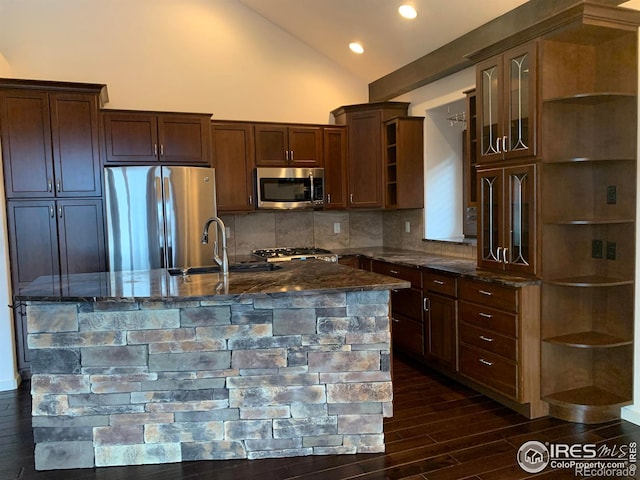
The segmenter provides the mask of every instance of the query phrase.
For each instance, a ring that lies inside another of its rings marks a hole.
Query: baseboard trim
[[[7,391],[16,390],[20,384],[22,380],[22,379],[19,373],[15,373],[15,377],[12,379],[0,380],[0,391]]]
[[[640,425],[640,405],[629,405],[621,408],[621,418],[637,425]]]

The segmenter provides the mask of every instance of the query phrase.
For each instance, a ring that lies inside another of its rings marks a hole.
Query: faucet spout
[[[219,217],[215,216],[206,220],[204,226],[201,240],[203,245],[208,243],[208,234],[211,223],[215,223],[220,233],[220,237],[222,240],[222,256],[220,256],[219,247],[217,239],[214,243],[213,260],[219,265],[224,276],[228,276],[229,266],[226,232],[226,228],[222,220]]]

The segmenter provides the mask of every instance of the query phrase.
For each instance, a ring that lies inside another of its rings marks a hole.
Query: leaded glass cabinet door
[[[503,102],[502,83],[503,69],[501,56],[487,60],[478,65],[476,83],[478,90],[477,106],[478,118],[477,126],[478,150],[478,156],[481,161],[491,161],[503,159],[502,144],[503,139],[502,116],[502,106]]]
[[[536,57],[536,43],[513,49],[504,54],[505,92],[504,130],[503,134],[505,142],[503,146],[505,158],[516,158],[534,156],[536,152],[535,120],[536,116],[536,68],[537,64]]]
[[[503,204],[503,168],[498,168],[478,172],[479,229],[478,248],[478,264],[480,268],[499,269],[504,269],[503,248],[504,215]]]
[[[506,270],[516,273],[536,274],[536,267],[536,177],[536,170],[534,164],[506,168],[504,172],[505,188],[506,227],[502,252]]]

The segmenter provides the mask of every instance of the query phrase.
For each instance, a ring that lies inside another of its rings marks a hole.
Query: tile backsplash
[[[259,248],[314,246],[334,250],[349,248],[368,247],[390,247],[467,258],[475,258],[476,251],[473,245],[423,240],[424,232],[424,215],[422,209],[390,211],[356,211],[352,210],[322,211],[263,211],[242,215],[221,215],[229,232],[228,245],[230,255],[246,255]]]

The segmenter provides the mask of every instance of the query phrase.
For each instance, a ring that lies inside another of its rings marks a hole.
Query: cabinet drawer
[[[466,279],[461,279],[460,284],[460,298],[472,302],[490,306],[496,308],[517,312],[517,289],[488,283],[473,281]]]
[[[423,308],[422,297],[422,293],[420,290],[412,289],[402,289],[392,291],[391,296],[391,308],[393,314],[399,314],[410,318],[422,324],[422,314]]]
[[[494,332],[462,323],[460,325],[460,341],[465,343],[502,356],[517,362],[517,340],[514,338],[498,334]]]
[[[391,329],[392,344],[400,350],[421,355],[423,354],[423,326],[419,323],[406,318],[400,315],[392,316]]]
[[[423,289],[426,291],[430,291],[453,297],[456,297],[456,279],[457,278],[429,271],[425,271],[423,274]]]
[[[404,266],[380,261],[373,261],[372,268],[373,272],[397,278],[411,282],[412,287],[419,289],[423,287],[421,283],[422,277],[421,273],[419,270]]]
[[[513,362],[486,351],[464,345],[460,345],[459,354],[460,372],[465,375],[471,378],[513,398],[517,398],[517,365]]]
[[[468,324],[495,331],[509,336],[518,337],[517,324],[517,315],[513,314],[485,306],[467,302],[461,300],[459,303],[459,317],[461,321]]]

